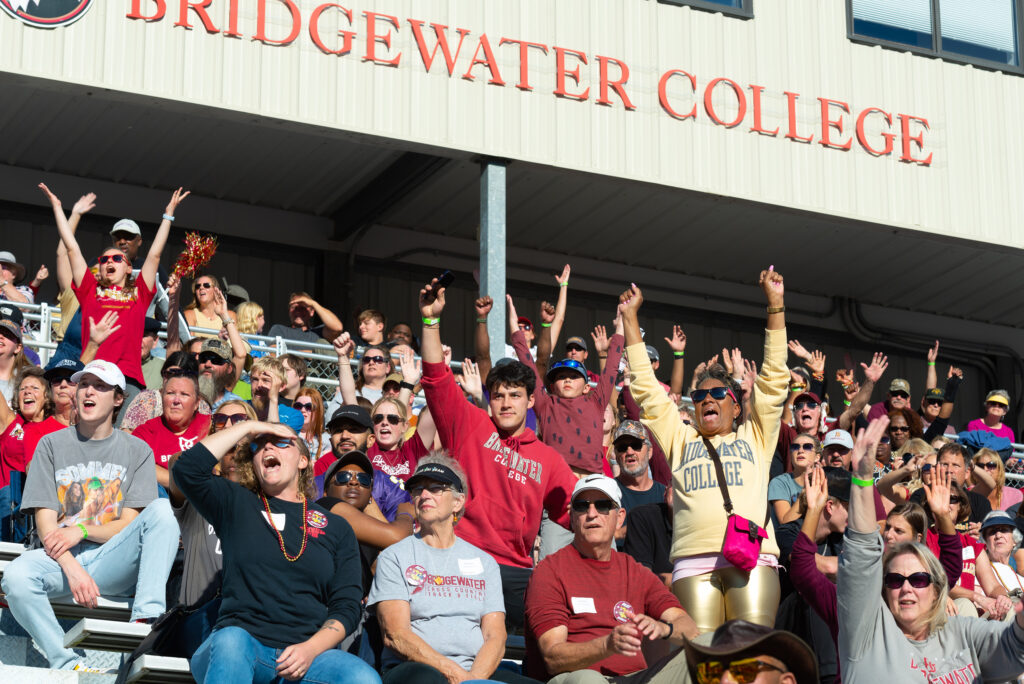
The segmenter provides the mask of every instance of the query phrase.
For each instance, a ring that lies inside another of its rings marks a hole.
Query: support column
[[[507,309],[505,302],[506,280],[506,161],[490,159],[481,162],[480,261],[480,296],[491,296],[494,301],[494,306],[488,318],[488,331],[490,339],[490,355],[493,363],[505,355],[505,349]]]

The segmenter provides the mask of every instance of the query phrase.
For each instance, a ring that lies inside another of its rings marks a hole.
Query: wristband
[[[856,485],[862,487],[873,487],[875,483],[873,479],[866,480],[860,479],[856,477],[851,477],[851,482]]]
[[[672,354],[677,358],[683,358],[685,355],[685,351],[676,351]]]
[[[476,321],[478,323],[487,323],[487,319],[488,320],[485,316],[484,318],[477,318]]]
[[[422,321],[425,326],[431,326],[438,325],[440,321],[439,317],[434,318],[422,317]]]
[[[805,391],[806,388],[802,387],[793,387],[795,388],[791,388],[788,390],[792,393],[797,393]]]
[[[845,406],[850,406],[852,402],[847,400],[843,400],[845,401],[843,402]]]
[[[85,525],[81,523],[77,523],[77,527],[81,530],[83,536],[82,537],[83,540],[87,539],[88,535],[87,529],[86,529]]]
[[[164,213],[162,216],[163,219],[173,223],[175,219],[175,217],[171,215]]]
[[[543,322],[539,325],[543,328],[549,328],[553,325],[550,323],[543,323]]]
[[[932,361],[928,362],[927,361],[927,365],[932,367],[936,366],[936,362],[930,362]]]
[[[669,627],[669,631],[667,635],[661,638],[665,640],[670,638],[674,631],[674,624],[668,621],[660,620]]]
[[[815,372],[816,373],[812,373],[812,378],[819,381],[823,381],[824,379],[824,373],[822,372],[819,373]]]
[[[786,311],[785,306],[780,306],[776,307],[767,307],[766,310],[768,314],[773,314],[782,313]]]
[[[403,389],[409,389],[410,391],[414,390],[415,386],[414,384],[406,382],[404,380],[400,382],[400,388]]]
[[[561,287],[567,287],[569,283],[569,281],[567,280],[558,284]]]

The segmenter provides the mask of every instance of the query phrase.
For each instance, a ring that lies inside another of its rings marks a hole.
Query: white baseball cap
[[[105,383],[120,388],[123,392],[126,387],[125,377],[120,369],[114,364],[108,361],[102,360],[94,360],[89,363],[81,370],[75,373],[71,377],[71,382],[78,383],[84,375],[91,374],[95,376]]]
[[[109,233],[112,235],[119,232],[129,233],[137,236],[141,236],[141,231],[137,223],[130,219],[124,218],[116,222]]]
[[[824,447],[835,445],[842,446],[852,450],[854,446],[853,440],[850,434],[846,431],[840,429],[836,429],[828,432],[825,437],[824,441],[822,445]]]
[[[614,501],[617,506],[621,506],[621,491],[616,481],[602,474],[591,474],[582,479],[578,480],[572,493],[572,501],[583,491],[594,490],[599,491],[605,494]]]

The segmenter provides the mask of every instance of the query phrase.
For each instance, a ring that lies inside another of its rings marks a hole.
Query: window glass
[[[1014,66],[1019,64],[1014,0],[939,0],[941,42],[941,51]]]
[[[933,49],[931,9],[931,0],[852,0],[853,28],[856,35],[928,49]],[[964,0],[966,5],[974,0]]]

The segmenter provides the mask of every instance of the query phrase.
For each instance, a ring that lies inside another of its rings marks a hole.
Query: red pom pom
[[[174,266],[173,273],[180,278],[192,278],[200,270],[210,263],[216,251],[217,245],[217,239],[213,236],[204,236],[197,233],[190,232],[185,235],[185,249],[179,256]]]

